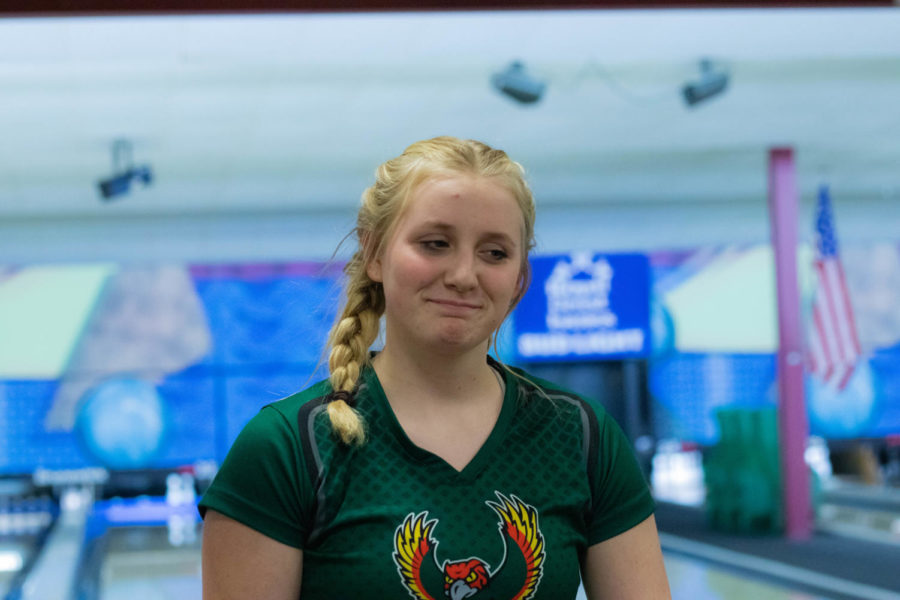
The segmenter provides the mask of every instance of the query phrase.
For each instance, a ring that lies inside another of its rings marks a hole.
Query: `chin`
[[[440,354],[451,355],[463,354],[476,349],[482,349],[486,354],[490,337],[494,330],[485,323],[474,324],[469,320],[448,320],[432,321],[412,334],[418,338],[417,344],[421,344]]]
[[[477,339],[450,339],[442,340],[442,350],[447,354],[464,354],[478,349],[486,354],[488,350],[489,338],[479,338]]]
[[[482,345],[486,345],[488,338],[482,336],[474,335],[469,331],[462,331],[451,329],[444,329],[436,334],[433,339],[436,349],[454,353],[466,352]]]

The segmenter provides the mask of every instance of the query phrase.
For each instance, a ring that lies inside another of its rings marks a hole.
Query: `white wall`
[[[173,215],[3,219],[0,223],[0,264],[87,261],[157,262],[220,262],[317,260],[328,259],[345,234],[353,227],[355,216],[351,210],[304,212],[221,213],[202,215]],[[709,245],[766,242],[769,238],[768,214],[765,199],[755,203],[738,202],[692,203],[632,203],[539,207],[537,229],[538,252],[547,253],[579,249],[618,251],[690,248]],[[840,244],[850,244],[900,240],[900,200],[890,199],[834,203]],[[803,199],[798,233],[800,240],[811,240],[812,220],[812,199]],[[347,243],[338,256],[345,256],[353,244]]]

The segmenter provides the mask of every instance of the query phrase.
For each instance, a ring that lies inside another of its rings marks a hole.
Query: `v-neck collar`
[[[515,410],[515,400],[517,392],[516,379],[494,359],[488,355],[487,360],[491,367],[497,370],[505,384],[501,410],[488,437],[473,457],[462,470],[458,470],[439,456],[413,443],[400,424],[388,400],[374,369],[369,365],[364,369],[363,380],[368,388],[368,395],[373,401],[378,412],[382,413],[388,429],[387,434],[393,437],[396,441],[411,458],[418,462],[434,464],[438,468],[444,469],[449,477],[465,481],[473,480],[490,462],[498,446],[502,444]]]

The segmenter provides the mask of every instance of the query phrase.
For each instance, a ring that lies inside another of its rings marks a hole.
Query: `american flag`
[[[809,360],[812,373],[839,390],[843,390],[853,373],[861,351],[842,265],[840,260],[834,226],[834,220],[827,186],[822,186],[819,191],[815,222],[816,238],[816,256],[815,260],[816,286],[812,315],[812,324],[809,335]]]

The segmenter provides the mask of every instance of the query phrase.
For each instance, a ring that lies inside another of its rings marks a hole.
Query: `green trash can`
[[[782,481],[776,406],[751,408],[741,407],[725,407],[717,409],[714,414],[720,433],[719,442],[705,451],[703,461],[706,490],[706,514],[709,525],[714,529],[731,533],[764,534],[784,532]],[[822,487],[820,477],[810,469],[810,491],[812,510],[817,511],[822,502]]]
[[[706,512],[709,525],[714,529],[736,533],[773,533],[781,531],[783,527],[781,504],[781,483],[777,428],[777,413],[774,407],[756,408],[727,407],[716,410],[715,416],[720,432],[719,442],[704,453],[704,476],[707,489]]]

